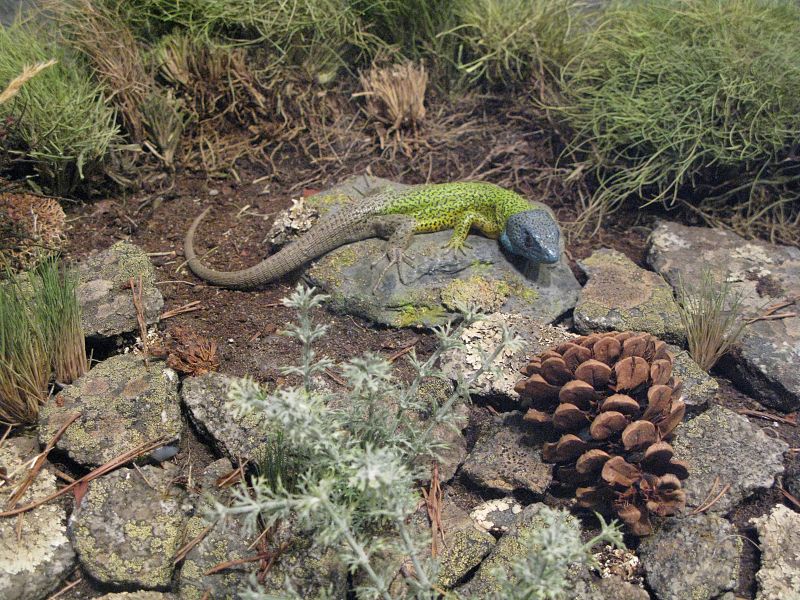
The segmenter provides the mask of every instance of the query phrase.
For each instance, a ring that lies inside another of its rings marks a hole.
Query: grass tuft
[[[33,273],[31,278],[34,288],[34,299],[32,304],[34,315],[44,336],[47,352],[56,381],[63,384],[69,384],[88,371],[88,365],[81,319],[81,311],[76,292],[79,280],[76,272],[62,266],[58,258],[49,258],[41,263]]]
[[[585,205],[579,225],[599,227],[600,220],[631,197],[643,205],[659,202],[669,206],[681,203],[696,209],[706,220],[731,224],[734,216],[751,219],[748,235],[760,232],[754,223],[761,222],[762,232],[799,240],[800,234],[788,228],[798,211],[800,168],[796,147],[800,128],[800,6],[790,0],[660,0],[633,2],[616,0],[598,15],[596,25],[586,32],[585,41],[559,72],[560,100],[549,107],[552,115],[574,133],[568,150],[584,170],[596,181],[597,191]]]
[[[678,302],[680,317],[686,333],[690,356],[706,372],[710,371],[720,358],[730,350],[740,337],[746,324],[742,316],[742,295],[733,291],[729,282],[717,283],[710,270],[704,270],[697,287],[689,287],[680,278],[677,288]]]
[[[7,424],[28,424],[36,422],[40,405],[47,400],[47,387],[50,369],[44,333],[29,308],[30,293],[23,286],[23,282],[18,279],[12,279],[0,285],[0,422]]]
[[[114,112],[107,104],[99,89],[75,61],[71,61],[62,47],[46,45],[37,34],[20,25],[0,29],[0,82],[10,82],[28,65],[56,59],[57,63],[41,72],[21,87],[10,101],[0,105],[0,119],[11,120],[14,124],[7,136],[0,139],[0,150],[11,154],[14,163],[21,168],[30,165],[38,178],[37,184],[59,195],[68,195],[91,174],[102,169],[102,164],[118,135]]]

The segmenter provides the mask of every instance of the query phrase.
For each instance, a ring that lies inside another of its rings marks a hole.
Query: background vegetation
[[[70,0],[50,3],[48,15],[59,27],[18,26],[0,32],[0,82],[9,81],[29,65],[52,57],[60,61],[0,109],[8,121],[0,133],[0,144],[12,156],[11,177],[34,175],[32,183],[65,195],[86,184],[89,174],[101,172],[119,183],[140,182],[159,170],[194,169],[213,175],[234,175],[237,162],[246,159],[270,163],[285,143],[301,148],[321,170],[363,133],[374,134],[381,154],[413,156],[415,149],[469,144],[458,124],[431,110],[421,119],[422,102],[454,107],[466,94],[490,94],[509,105],[525,106],[530,129],[547,127],[562,150],[558,164],[549,165],[560,180],[579,181],[585,190],[578,205],[576,231],[594,232],[604,217],[626,203],[677,207],[711,224],[730,227],[742,234],[797,244],[799,227],[797,142],[800,125],[800,6],[789,0],[677,0],[586,2],[579,0],[443,0],[434,3],[415,0],[186,0]],[[403,103],[416,114],[387,121],[382,88],[397,96],[401,86],[421,99]],[[416,68],[395,69],[388,85],[371,86],[383,69],[407,62]],[[416,74],[426,72],[425,86]]]

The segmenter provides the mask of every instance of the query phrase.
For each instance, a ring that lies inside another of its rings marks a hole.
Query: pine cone
[[[542,455],[545,461],[558,463],[556,475],[563,484],[576,487],[578,505],[607,513],[613,510],[637,536],[652,533],[650,515],[666,516],[675,514],[685,506],[685,496],[680,481],[688,476],[687,464],[675,458],[668,440],[685,414],[680,381],[672,376],[673,358],[663,342],[646,333],[612,332],[579,337],[535,356],[522,371],[527,376],[514,387],[523,401],[531,403],[524,420],[551,428],[561,435],[559,441],[544,444]]]
[[[48,256],[59,251],[64,243],[64,231],[66,224],[66,217],[60,205],[56,200],[28,194],[6,193],[0,195],[0,251],[0,275],[7,264],[14,271],[22,271],[32,268]]]

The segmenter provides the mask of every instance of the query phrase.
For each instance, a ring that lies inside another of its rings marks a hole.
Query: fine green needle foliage
[[[71,383],[89,370],[81,321],[81,311],[76,292],[78,284],[78,277],[74,271],[62,267],[58,259],[50,258],[37,267],[31,278],[34,289],[33,309],[46,343],[46,347],[56,381],[65,384]]]
[[[641,2],[615,0],[596,17],[597,23],[586,31],[585,42],[559,72],[560,98],[549,107],[552,116],[572,130],[569,151],[598,186],[582,217],[581,224],[599,226],[599,219],[619,207],[626,198],[638,199],[641,204],[681,202],[714,225],[724,223],[745,234],[761,233],[785,239],[797,238],[797,227],[792,233],[786,225],[797,211],[800,170],[796,149],[800,123],[800,4],[789,0],[656,0]]]
[[[420,395],[420,386],[430,378],[445,378],[436,366],[443,352],[460,344],[460,331],[477,317],[468,311],[461,326],[446,326],[436,331],[441,347],[423,362],[410,353],[413,376],[410,381],[398,381],[390,363],[371,354],[351,360],[341,370],[351,389],[338,397],[318,386],[320,372],[331,366],[331,361],[316,354],[312,345],[326,333],[325,326],[315,325],[311,314],[326,298],[300,286],[283,302],[298,311],[299,321],[285,332],[302,344],[300,365],[287,368],[285,373],[301,377],[300,386],[279,388],[269,393],[252,383],[240,382],[230,388],[231,409],[238,413],[259,412],[272,430],[281,430],[281,444],[292,457],[293,489],[287,489],[285,475],[276,476],[286,462],[273,454],[265,471],[251,482],[251,489],[240,489],[232,506],[215,506],[216,516],[242,515],[249,527],[270,526],[280,521],[293,524],[295,533],[313,540],[318,547],[336,549],[348,567],[359,574],[358,597],[388,599],[399,597],[388,591],[400,565],[382,556],[409,556],[415,576],[405,579],[406,598],[436,598],[436,568],[426,541],[407,521],[421,499],[415,484],[429,477],[431,464],[444,447],[434,434],[441,426],[455,426],[457,415],[453,408],[468,397],[469,387],[505,348],[518,348],[519,341],[506,331],[496,351],[485,354],[482,369],[459,382],[451,395],[439,404]],[[254,589],[248,598],[275,598]],[[299,597],[287,582],[286,597]]]
[[[583,3],[572,0],[456,0],[455,5],[457,26],[447,34],[455,36],[459,44],[459,68],[472,82],[483,81],[498,84],[528,84],[532,77],[543,78],[557,65],[561,64],[571,57],[575,44],[574,20],[579,14]]]
[[[680,279],[678,287],[678,301],[681,320],[686,332],[690,356],[704,371],[709,371],[723,355],[727,353],[740,337],[746,324],[742,314],[742,295],[733,291],[729,282],[716,282],[710,270],[705,270],[697,287],[689,287]]]
[[[499,582],[500,591],[493,597],[497,600],[566,600],[569,596],[569,582],[565,575],[570,567],[590,564],[592,560],[592,548],[598,544],[605,543],[620,548],[624,548],[622,531],[617,521],[608,523],[599,515],[601,530],[595,537],[584,543],[581,539],[581,531],[577,522],[566,510],[543,507],[539,513],[544,522],[544,527],[536,529],[522,541],[525,551],[519,553],[519,558],[514,561],[508,570],[499,568],[495,574]]]
[[[6,282],[0,285],[0,422],[7,424],[27,424],[37,422],[39,405],[47,400],[47,386],[50,370],[45,338],[39,324],[29,309],[30,293],[21,280],[11,278]]]
[[[11,120],[10,135],[0,139],[0,150],[10,153],[20,165],[30,164],[38,177],[37,184],[61,195],[68,195],[89,175],[101,169],[102,163],[118,135],[114,112],[107,104],[97,85],[92,82],[88,73],[59,46],[45,44],[39,34],[22,26],[0,28],[0,87],[16,77],[27,66],[53,59],[59,61],[40,73],[25,84],[11,101],[0,105],[0,118]]]

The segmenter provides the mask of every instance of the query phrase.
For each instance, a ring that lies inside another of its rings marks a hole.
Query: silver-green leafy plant
[[[430,556],[428,541],[406,521],[420,501],[416,483],[428,479],[432,462],[446,446],[434,434],[444,426],[455,426],[458,418],[454,408],[469,397],[470,385],[487,370],[504,348],[519,349],[519,340],[506,330],[497,349],[484,354],[481,369],[458,380],[451,394],[441,402],[432,401],[419,392],[423,383],[431,378],[447,379],[437,366],[443,353],[461,345],[460,332],[479,316],[467,309],[460,325],[449,324],[435,330],[440,345],[425,361],[409,353],[413,376],[409,382],[400,381],[387,361],[372,354],[350,360],[341,370],[351,390],[340,398],[318,386],[318,376],[333,363],[316,353],[312,345],[326,333],[327,327],[313,324],[312,313],[326,298],[300,286],[283,303],[297,310],[300,319],[285,332],[301,343],[301,364],[284,369],[287,374],[299,376],[301,384],[268,392],[248,380],[232,384],[230,408],[237,414],[256,412],[263,416],[270,430],[281,429],[285,447],[296,457],[302,457],[302,464],[294,463],[294,485],[287,491],[281,476],[255,477],[249,488],[240,487],[231,506],[216,505],[215,517],[239,515],[252,531],[281,522],[292,523],[298,535],[305,531],[318,547],[335,549],[359,582],[356,591],[360,598],[397,598],[389,587],[398,574],[399,562],[388,557],[408,557],[413,575],[405,578],[404,598],[435,598],[439,593],[435,587],[436,565]],[[301,597],[288,584],[285,597]],[[276,597],[252,590],[251,598]]]
[[[496,600],[564,600],[570,590],[570,583],[566,575],[569,569],[579,566],[590,565],[593,561],[592,548],[602,542],[624,549],[621,527],[616,521],[608,523],[598,514],[601,527],[599,534],[586,542],[581,539],[581,530],[577,520],[564,510],[544,507],[538,513],[545,524],[523,538],[523,549],[509,567],[495,569],[494,574],[499,583],[499,590],[495,595]]]

